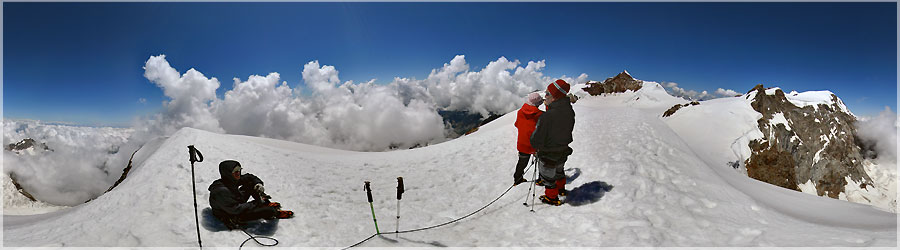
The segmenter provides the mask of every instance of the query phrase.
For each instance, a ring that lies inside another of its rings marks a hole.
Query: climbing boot
[[[542,203],[549,204],[549,205],[558,206],[562,205],[562,202],[557,198],[550,198],[546,195],[541,195],[539,199],[540,199]]]
[[[277,218],[282,219],[292,218],[294,217],[294,213],[292,211],[286,210],[279,210],[278,213]]]

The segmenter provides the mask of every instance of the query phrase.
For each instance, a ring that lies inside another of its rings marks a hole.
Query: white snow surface
[[[830,106],[836,103],[832,98],[833,92],[826,90],[822,90],[820,91],[806,91],[802,92],[792,91],[789,93],[785,93],[785,98],[797,107],[803,107],[812,105],[814,109],[818,110],[818,104],[824,104]],[[838,99],[837,104],[840,111],[853,115],[840,99]],[[774,95],[777,90],[782,90],[778,87],[766,88],[765,95]],[[743,97],[750,96],[755,96],[756,91],[753,91]]]
[[[817,191],[816,186],[812,181],[813,180],[807,180],[807,182],[805,183],[799,184],[798,186],[801,192],[810,194],[815,195],[817,195]]]
[[[832,98],[833,92],[825,90],[821,91],[809,91],[801,92],[793,91],[785,94],[786,99],[796,106],[801,107],[812,105],[816,109],[818,109],[818,104],[832,105],[835,103]],[[843,104],[842,100],[838,99],[837,105],[840,111],[844,112],[848,114],[853,115],[853,113]]]
[[[839,199],[866,204],[870,204],[879,209],[890,212],[897,213],[897,168],[896,164],[886,163],[876,163],[870,160],[865,160],[863,163],[864,170],[872,179],[875,184],[874,186],[869,185],[864,188],[860,188],[860,183],[853,181],[849,178],[845,178],[848,184],[845,187],[845,193],[841,193]]]
[[[3,215],[24,215],[48,213],[66,208],[65,206],[58,206],[38,201],[32,201],[22,194],[18,192],[9,175],[3,175]]]
[[[782,124],[787,130],[791,131],[792,129],[790,125],[784,116],[783,113],[778,113],[774,114],[772,119],[769,120],[769,124],[775,125],[780,124]]]
[[[717,166],[727,166],[736,161],[741,162],[737,172],[746,176],[746,169],[743,164],[750,156],[749,142],[755,139],[762,139],[763,135],[757,126],[757,121],[763,116],[749,106],[757,91],[753,91],[740,97],[728,97],[704,101],[699,105],[682,108],[670,117],[662,118],[706,163],[720,170]],[[846,194],[839,195],[839,199],[870,205],[884,211],[897,212],[896,203],[897,195],[896,163],[884,163],[880,166],[873,162],[867,162],[864,169],[869,176],[876,180],[876,186],[863,189],[859,187],[860,183],[849,182],[845,187]],[[810,91],[801,93],[792,92],[785,96],[797,106],[797,100],[805,100],[803,105],[811,105],[819,103],[832,104],[831,91]],[[788,129],[792,129],[782,113],[778,113],[768,122],[773,125],[781,123]],[[815,186],[811,183],[798,185],[803,192],[815,195]],[[739,186],[744,186],[747,181],[756,181],[748,178],[730,178]],[[789,202],[774,205],[787,210],[793,210],[793,204]],[[765,90],[767,94],[773,95],[778,87]],[[821,150],[814,156],[814,162],[819,160]],[[828,138],[823,135],[822,139],[828,144]],[[752,192],[751,194],[763,195],[763,192]],[[757,199],[767,199],[760,195]],[[791,140],[800,140],[796,136]],[[838,107],[844,107],[842,103]],[[832,128],[832,134],[836,132]]]
[[[666,105],[684,102],[656,94],[654,87],[644,91],[584,98],[574,105],[576,116],[574,151],[566,164],[572,202],[559,207],[537,204],[534,214],[520,204],[530,199],[527,185],[516,186],[494,205],[467,219],[439,228],[394,236],[376,237],[360,246],[367,247],[419,247],[442,246],[460,247],[733,246],[897,246],[897,216],[865,205],[808,195],[753,180],[719,163],[735,158],[727,145],[721,158],[714,157],[719,148],[694,146],[710,136],[689,137],[684,120],[698,114],[680,111],[665,122],[659,118]],[[275,236],[283,247],[347,247],[375,232],[362,181],[372,181],[375,211],[381,231],[392,231],[396,225],[397,202],[395,198],[396,176],[404,176],[406,190],[401,205],[400,230],[419,228],[453,220],[487,204],[510,186],[516,158],[514,111],[480,128],[476,133],[444,143],[416,149],[385,152],[351,152],[271,139],[218,134],[185,127],[156,146],[141,148],[128,179],[116,189],[86,204],[46,214],[25,216],[4,215],[3,242],[5,247],[51,246],[150,246],[187,247],[196,246],[191,189],[191,170],[185,145],[195,145],[207,159],[195,165],[199,208],[208,207],[208,185],[218,178],[217,164],[225,159],[240,160],[245,173],[253,173],[265,181],[267,193],[297,214],[294,219],[280,220]],[[213,232],[200,228],[205,247],[237,247],[246,237],[241,231]],[[736,138],[757,136],[742,128],[718,132],[734,134],[734,138],[711,141],[730,145]],[[719,116],[753,120],[753,115],[739,110]],[[686,109],[703,107],[713,100]]]

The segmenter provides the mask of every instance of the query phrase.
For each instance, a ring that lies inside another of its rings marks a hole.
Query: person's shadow
[[[594,181],[582,185],[571,190],[566,198],[565,203],[574,206],[580,206],[589,204],[594,203],[600,200],[605,194],[613,189],[613,186],[605,182],[601,181]]]
[[[276,232],[279,219],[268,220],[264,219],[259,219],[257,220],[241,222],[239,226],[248,233],[255,235],[272,236]],[[213,215],[211,208],[207,207],[201,211],[201,225],[207,230],[214,232],[225,231],[230,231],[225,224]]]

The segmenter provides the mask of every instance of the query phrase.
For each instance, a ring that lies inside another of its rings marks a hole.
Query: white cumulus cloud
[[[134,130],[130,129],[102,127],[101,128],[48,124],[37,121],[4,119],[3,124],[3,144],[16,143],[26,138],[30,138],[47,145],[52,151],[32,150],[17,154],[4,149],[3,156],[3,174],[13,175],[26,191],[30,192],[35,198],[51,204],[72,206],[80,204],[103,193],[120,177],[128,159],[121,160],[120,156],[130,156],[134,149],[121,147]],[[43,148],[39,144],[36,148]],[[3,192],[16,192],[6,190]]]
[[[496,114],[509,112],[521,106],[524,96],[533,91],[543,89],[553,80],[557,79],[543,75],[541,71],[546,65],[545,61],[530,61],[523,68],[520,61],[510,61],[503,56],[478,71],[471,71],[463,55],[457,55],[450,62],[439,69],[434,69],[426,79],[420,80],[405,78],[395,78],[391,85],[397,86],[406,101],[417,99],[433,104],[439,109],[448,110],[473,111],[485,117],[492,113]],[[560,77],[573,85],[587,82],[587,74],[581,74],[578,78]]]
[[[160,131],[165,135],[171,134],[183,127],[191,127],[216,132],[224,132],[220,127],[217,120],[213,115],[208,104],[216,98],[215,91],[220,85],[216,78],[208,78],[198,71],[192,68],[183,74],[175,70],[165,59],[165,55],[150,57],[144,67],[145,72],[144,76],[163,90],[165,96],[171,99],[163,103],[165,111],[157,116],[149,126],[151,130]]]
[[[546,66],[545,61],[531,61],[524,65],[517,60],[511,61],[502,56],[483,68],[473,71],[463,55],[458,55],[440,68],[435,69],[424,79],[395,77],[389,84],[377,84],[372,81],[358,83],[340,80],[338,68],[312,61],[304,65],[301,74],[303,83],[311,93],[300,93],[300,88],[292,88],[275,72],[265,76],[253,75],[244,80],[235,78],[232,89],[227,91],[220,100],[214,93],[220,85],[216,78],[208,78],[193,68],[182,74],[168,64],[164,55],[150,57],[145,66],[145,77],[162,89],[168,99],[164,104],[164,112],[150,117],[139,133],[167,135],[183,127],[191,127],[217,132],[267,137],[353,150],[381,150],[431,144],[447,140],[443,121],[436,111],[441,110],[471,111],[485,116],[510,112],[521,106],[524,96],[533,91],[542,89],[555,78],[545,77],[541,71]],[[560,77],[574,84],[587,82],[587,74],[581,74],[578,78]]]
[[[865,119],[861,119],[857,123],[857,132],[860,139],[874,144],[875,151],[878,153],[878,161],[882,163],[889,163],[896,164],[897,156],[897,129],[900,122],[900,117],[888,107],[884,107],[886,108],[881,112],[877,116]]]
[[[718,88],[715,93],[717,95],[721,97],[733,97],[741,94],[731,89],[726,89]]]
[[[680,97],[691,100],[697,100],[699,101],[727,97],[733,97],[740,94],[734,90],[728,89],[718,88],[715,92],[711,93],[707,91],[703,90],[704,91],[688,90],[677,86],[680,84],[673,82],[668,82],[663,84],[667,89],[669,93],[676,97]]]

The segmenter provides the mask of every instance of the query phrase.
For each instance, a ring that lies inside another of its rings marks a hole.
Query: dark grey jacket
[[[568,145],[573,141],[572,132],[574,128],[575,120],[575,113],[568,98],[561,98],[549,104],[548,109],[539,119],[535,130],[531,137],[530,141],[532,146],[537,152],[539,158],[552,164],[564,163],[572,152],[572,150]]]
[[[210,195],[209,202],[214,214],[220,216],[234,217],[250,210],[257,205],[246,201],[255,194],[253,186],[258,183],[263,183],[259,178],[251,174],[243,174],[239,181],[235,180],[231,173],[235,165],[240,164],[235,161],[225,161],[220,164],[219,169],[221,179],[214,181],[209,187]]]

